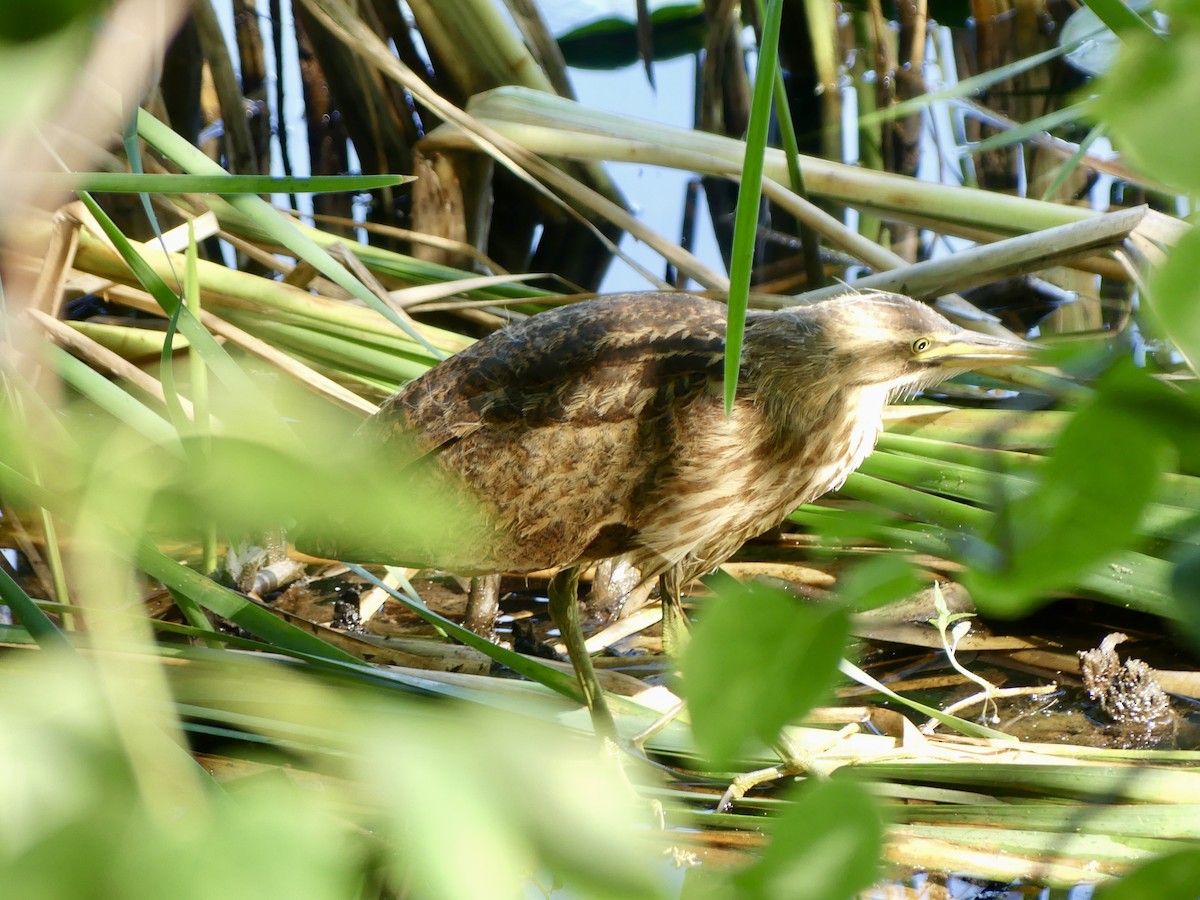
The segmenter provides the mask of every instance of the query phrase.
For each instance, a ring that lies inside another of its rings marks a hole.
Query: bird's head
[[[821,384],[831,394],[858,388],[876,388],[887,398],[911,394],[964,371],[1026,360],[1036,348],[1023,340],[979,333],[959,327],[928,306],[896,293],[853,293],[813,305],[792,308],[758,316],[747,335],[748,362],[759,385],[786,393],[796,376],[811,390]]]
[[[959,327],[926,305],[897,293],[850,294],[808,308],[817,323],[818,341],[831,368],[839,372],[847,385],[879,386],[893,395],[915,392],[964,371],[1026,360],[1036,347],[1019,339],[984,334]]]

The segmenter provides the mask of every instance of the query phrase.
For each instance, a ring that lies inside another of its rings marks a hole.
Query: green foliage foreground
[[[196,547],[203,531],[233,534],[290,519],[318,523],[350,542],[414,545],[459,531],[469,510],[394,479],[344,445],[351,417],[281,400],[246,358],[217,344],[169,284],[171,261],[146,258],[90,204],[121,259],[82,236],[79,256],[157,298],[211,375],[215,435],[188,422],[179,404],[143,402],[55,348],[27,343],[85,401],[44,403],[30,365],[7,367],[0,433],[0,492],[11,509],[34,518],[67,526],[62,562],[76,593],[46,608],[83,617],[87,632],[60,632],[6,574],[0,594],[22,624],[4,628],[12,647],[0,663],[0,884],[15,897],[510,897],[562,888],[574,897],[846,897],[872,883],[882,860],[1063,884],[1115,875],[1158,856],[1106,896],[1131,897],[1153,880],[1160,897],[1194,895],[1197,831],[1197,754],[1082,753],[1072,766],[1050,749],[983,743],[984,728],[942,718],[976,737],[954,744],[925,741],[906,719],[899,736],[869,735],[839,756],[840,732],[787,726],[830,694],[846,641],[850,613],[911,591],[907,568],[888,561],[849,572],[836,603],[813,610],[765,586],[723,588],[704,612],[681,670],[688,715],[646,738],[657,712],[631,702],[617,708],[625,744],[617,751],[592,741],[569,680],[540,662],[488,653],[537,683],[448,677],[368,664],[201,575],[162,548]],[[1200,634],[1196,475],[1200,470],[1200,404],[1193,384],[1168,386],[1128,367],[1114,367],[1038,458],[896,434],[848,485],[848,493],[907,516],[852,520],[823,508],[799,511],[805,523],[957,560],[984,611],[1017,616],[1064,589],[1152,612]],[[255,197],[225,204],[212,197],[222,227],[288,248],[397,325],[381,335],[359,321],[319,319],[329,310],[272,282],[253,319],[242,291],[251,277],[194,264],[183,280],[242,303],[228,318],[275,336],[314,366],[368,346],[392,368],[365,353],[340,372],[349,382],[379,390],[422,369],[463,339],[432,329],[415,330],[322,249],[332,240],[289,225]],[[1200,145],[1193,78],[1200,19],[1179,3],[1168,40],[1138,31],[1097,106],[1129,149],[1164,181],[1197,193],[1193,148]],[[1193,366],[1200,357],[1194,231],[1152,279],[1145,299],[1162,331]],[[748,769],[779,766],[770,746],[782,732],[806,767],[796,791],[747,800],[738,815],[714,810],[708,793]],[[216,180],[214,196],[263,186],[235,185],[146,113],[141,135],[177,165]],[[147,578],[167,586],[189,619],[185,626],[150,623],[140,611]],[[712,856],[692,870],[700,829],[759,842],[755,859]],[[452,277],[448,272],[408,261],[412,281]],[[493,299],[534,296],[512,285],[471,295]],[[239,635],[213,631],[205,612],[238,624]],[[980,845],[998,851],[983,861],[960,852]],[[377,270],[399,261],[375,252]]]
[[[187,726],[192,742],[220,751],[239,743],[247,749],[241,761],[200,753],[195,761],[168,737],[178,727],[169,708],[154,707],[139,688],[163,673],[155,657],[130,656],[93,663],[65,652],[10,656],[0,679],[0,758],[5,766],[5,802],[0,824],[5,889],[14,896],[75,898],[246,897],[343,898],[397,893],[427,897],[515,896],[521,883],[563,883],[580,896],[659,897],[664,887],[657,843],[636,825],[647,818],[614,761],[599,759],[590,744],[555,728],[453,703],[430,703],[350,684],[327,686],[265,659],[191,656],[166,669],[175,703],[198,718]]]

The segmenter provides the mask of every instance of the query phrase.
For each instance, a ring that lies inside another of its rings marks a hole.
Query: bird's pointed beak
[[[960,362],[972,366],[1021,362],[1030,359],[1039,349],[1037,345],[1020,339],[963,331],[943,341],[935,341],[928,349],[914,354],[913,361],[953,365]]]

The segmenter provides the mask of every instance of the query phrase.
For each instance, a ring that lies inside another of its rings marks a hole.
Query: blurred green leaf
[[[594,745],[561,729],[480,711],[466,704],[415,702],[392,691],[339,680],[336,689],[259,656],[204,652],[168,669],[177,704],[216,728],[265,738],[257,761],[210,755],[222,778],[185,805],[154,805],[142,793],[112,707],[130,698],[108,694],[92,663],[58,654],[28,652],[0,660],[0,763],[8,779],[0,815],[0,880],[7,895],[45,900],[247,897],[282,897],[321,900],[367,896],[455,897],[467,900],[528,895],[535,877],[551,879],[575,897],[652,899],[666,896],[657,848],[638,828],[637,806],[614,761],[598,760]],[[133,685],[161,661],[141,655],[128,661]],[[463,841],[470,849],[470,865],[463,865]]]
[[[1130,394],[1151,390],[1147,377],[1129,367],[1119,367],[1102,381],[1096,398],[1070,419],[1047,465],[1038,470],[1035,487],[1001,507],[988,534],[991,558],[979,554],[977,566],[963,579],[984,613],[1010,617],[1020,615],[1043,603],[1051,592],[1062,589],[1133,542],[1142,513],[1167,462],[1169,442],[1152,417],[1128,402]]]
[[[352,896],[362,879],[368,851],[335,816],[324,798],[298,788],[280,771],[241,780],[227,787],[228,795],[216,795],[200,827],[167,827],[134,813],[119,841],[126,847],[113,853],[109,878],[121,888],[121,896],[132,900],[160,898],[167,895],[183,900],[207,900],[214,897],[283,896],[300,900],[325,900],[340,896]],[[270,851],[264,851],[263,835],[270,835]]]
[[[853,566],[839,576],[836,593],[853,611],[863,611],[879,607],[897,599],[910,595],[921,588],[922,582],[917,576],[910,561],[903,555],[884,555]]]
[[[148,441],[169,452],[181,453],[178,443],[178,433],[170,423],[130,394],[121,386],[56,345],[48,344],[46,351],[48,359],[63,382],[94,404],[84,415],[88,417],[95,415],[95,409],[106,411],[117,421],[134,430]],[[77,452],[78,448],[59,444],[57,449],[63,452]],[[0,460],[8,455],[0,451]],[[66,416],[70,422],[76,416]]]
[[[351,441],[342,454],[316,458],[253,442],[213,436],[209,460],[167,479],[158,497],[158,510],[165,515],[164,523],[180,528],[194,527],[196,514],[211,516],[227,529],[258,530],[288,522],[296,526],[297,538],[307,546],[333,556],[375,563],[426,565],[472,553],[471,535],[479,535],[486,526],[466,488],[428,477],[421,466],[393,465],[386,456],[363,452]]]
[[[1170,251],[1166,264],[1152,276],[1149,294],[1150,309],[1163,330],[1183,356],[1194,372],[1200,372],[1200,316],[1196,313],[1200,305],[1200,231],[1192,230]],[[1200,43],[1198,43],[1198,61],[1200,61]],[[1200,104],[1195,108],[1200,112]]]
[[[373,794],[382,805],[381,830],[400,851],[388,855],[395,881],[420,886],[415,895],[432,898],[491,898],[529,896],[530,878],[549,876],[563,885],[563,896],[616,900],[647,900],[667,896],[655,866],[658,849],[639,832],[633,791],[621,787],[616,758],[599,759],[591,742],[575,740],[562,730],[536,726],[534,722],[460,709],[419,729],[415,741],[411,724],[392,715],[362,730],[364,762]],[[470,865],[464,864],[460,849],[470,847]]]
[[[90,23],[72,20],[60,28],[27,14],[29,4],[9,1],[0,3],[0,16],[7,20],[0,27],[10,31],[9,39],[0,37],[0,81],[5,87],[0,94],[0,142],[7,144],[11,152],[23,142],[34,140],[32,129],[59,107],[70,91],[77,89],[74,80],[78,73],[78,61],[87,56],[95,35]],[[42,30],[45,25],[51,25],[50,30]]]
[[[1196,165],[1195,147],[1200,146],[1200,83],[1195,74],[1200,68],[1200,21],[1195,4],[1176,3],[1171,8],[1171,34],[1166,41],[1143,31],[1121,33],[1126,45],[1111,71],[1103,78],[1095,110],[1100,119],[1110,125],[1118,147],[1150,175],[1190,193],[1200,193],[1200,169]]]
[[[1098,888],[1095,895],[1096,900],[1144,900],[1152,897],[1156,900],[1194,900],[1200,880],[1200,849],[1185,849],[1178,852],[1154,859],[1134,870],[1119,880],[1107,883]]]
[[[22,2],[18,0],[0,3],[0,41],[26,43],[66,29],[85,16],[100,18],[110,6],[109,0],[39,0],[35,2]]]
[[[878,805],[863,787],[848,781],[818,781],[811,778],[792,795],[791,801],[775,822],[771,840],[758,863],[738,874],[735,879],[741,898],[786,898],[792,900],[839,900],[856,896],[858,892],[870,886],[877,876],[883,847],[883,824]]]
[[[55,515],[71,520],[87,502],[114,535],[139,535],[136,564],[146,573],[248,631],[291,651],[349,661],[354,659],[162,554],[151,539],[167,535],[193,539],[197,521],[213,520],[229,534],[264,531],[293,523],[306,524],[308,537],[323,548],[349,547],[392,561],[445,558],[447,545],[462,546],[462,537],[479,525],[472,500],[461,493],[448,498],[446,484],[413,475],[407,479],[388,459],[357,453],[352,441],[336,454],[318,438],[282,447],[223,435],[187,437],[181,444],[191,451],[180,454],[148,441],[123,426],[81,421],[72,423],[77,447],[56,447],[55,457],[35,445],[34,452],[56,463],[40,487],[24,475],[8,441],[0,440],[0,471],[8,497],[51,509]],[[310,409],[315,434],[323,420]],[[0,426],[12,425],[0,416]]]
[[[1159,433],[1173,443],[1181,463],[1174,470],[1200,471],[1200,396],[1194,384],[1181,386],[1156,380],[1126,361],[1100,384],[1108,402],[1127,413],[1137,416],[1143,428]],[[1190,507],[1189,493],[1180,493],[1174,502]]]
[[[778,589],[754,582],[742,585],[730,581],[706,604],[681,662],[682,688],[690,710],[696,743],[715,766],[727,766],[753,738],[768,744],[777,738],[781,728],[813,707],[830,692],[849,633],[848,611],[839,603],[808,606]]]

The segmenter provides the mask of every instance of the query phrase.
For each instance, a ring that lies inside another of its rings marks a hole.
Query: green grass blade
[[[430,344],[411,323],[382,301],[358,279],[329,255],[321,246],[295,227],[267,202],[255,195],[236,195],[228,198],[229,203],[247,216],[272,239],[314,267],[317,271],[388,319],[439,358],[445,355]],[[145,110],[138,110],[138,131],[140,136],[181,167],[196,173],[225,177],[229,173]]]
[[[260,337],[266,339],[283,351],[294,350],[311,359],[320,360],[330,368],[385,378],[393,382],[403,382],[419,376],[429,368],[430,361],[412,359],[410,355],[385,346],[373,346],[351,336],[343,336],[321,328],[314,328],[282,321],[275,321],[251,315],[241,315],[231,310],[227,317],[229,321]],[[353,328],[346,330],[353,335]]]
[[[51,185],[60,182],[63,189],[107,193],[146,193],[169,194],[199,193],[223,195],[286,193],[305,193],[362,192],[405,184],[415,179],[410,176],[392,175],[365,175],[289,177],[255,176],[226,174],[220,175],[160,174],[83,172],[51,179]]]
[[[0,602],[11,608],[23,626],[42,649],[73,649],[69,641],[50,619],[10,576],[4,568],[0,567]]]
[[[1079,42],[1068,46],[1052,48],[1016,61],[961,80],[947,88],[920,96],[859,117],[858,122],[860,126],[881,121],[889,121],[920,112],[926,107],[940,101],[974,96],[994,86],[1063,56],[1083,42]]]
[[[208,371],[200,356],[189,354],[189,374],[194,414],[193,428],[200,437],[201,453],[208,453],[211,447],[211,428]],[[188,243],[185,259],[185,307],[199,320],[202,312],[198,269],[198,252],[193,221],[188,221]],[[216,568],[217,561],[215,521],[202,522],[202,545],[203,571],[210,572]],[[183,608],[184,614],[197,625],[205,626],[209,623],[196,609]],[[171,360],[164,357],[164,366],[170,367]]]
[[[157,579],[173,590],[186,594],[203,607],[237,624],[251,633],[276,646],[298,652],[339,661],[360,664],[361,660],[294,626],[232,591],[223,587],[162,553],[149,538],[143,537],[137,541],[136,564],[147,574]]]
[[[741,178],[736,208],[731,257],[727,333],[724,373],[724,395],[726,414],[731,413],[736,392],[757,235],[765,150],[778,60],[778,45],[782,0],[770,0],[765,16]]]
[[[415,614],[460,642],[483,653],[495,661],[517,673],[548,687],[576,702],[583,703],[583,696],[574,678],[541,663],[495,644],[429,609],[424,603],[391,587],[362,567],[352,563],[346,563],[350,570],[383,590]]]
[[[168,316],[178,315],[178,330],[187,337],[192,348],[203,356],[206,363],[228,392],[229,400],[237,406],[246,417],[246,421],[256,421],[263,427],[270,421],[262,414],[272,406],[248,377],[194,316],[184,308],[180,298],[154,270],[96,202],[85,192],[80,192],[80,198],[88,208],[131,270]]]
[[[1060,165],[1054,178],[1039,199],[1050,200],[1056,196],[1059,190],[1070,176],[1075,172],[1096,140],[1106,135],[1107,129],[1105,125],[1101,124],[1093,128],[1080,143],[1072,155]]]
[[[1075,123],[1085,118],[1094,106],[1089,99],[1024,122],[978,142],[971,144],[969,149],[973,155],[1026,142],[1061,125]]]
[[[843,659],[839,668],[846,676],[859,683],[881,693],[894,701],[932,718],[946,726],[968,736],[1015,743],[1017,739],[998,731],[941,711],[903,696],[893,691],[849,661]]]
[[[112,381],[106,378],[85,363],[56,345],[48,343],[45,348],[54,370],[65,383],[117,419],[153,443],[177,454],[182,452],[177,433],[170,423]]]

